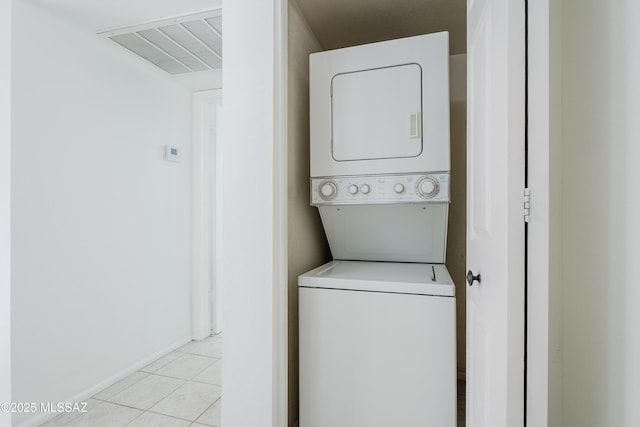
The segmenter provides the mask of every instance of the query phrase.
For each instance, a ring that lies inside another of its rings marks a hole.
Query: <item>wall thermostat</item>
[[[178,162],[180,159],[180,152],[179,148],[170,146],[166,146],[165,149],[165,158],[167,161]]]

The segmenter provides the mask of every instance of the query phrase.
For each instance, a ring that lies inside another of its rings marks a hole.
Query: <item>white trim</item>
[[[11,319],[10,312],[11,290],[11,223],[10,219],[11,209],[11,15],[11,0],[0,2],[0,402],[11,402]],[[11,425],[11,413],[0,411],[0,425]]]
[[[208,115],[210,103],[219,102],[222,98],[222,89],[194,92],[192,104],[192,223],[191,231],[192,307],[192,331],[193,339],[200,340],[210,335],[212,329],[219,330],[218,325],[211,321],[211,314],[212,298],[215,305],[215,311],[219,313],[221,308],[215,291],[210,299],[211,282],[219,283],[219,273],[215,267],[221,265],[219,258],[221,244],[219,231],[220,225],[219,217],[221,209],[217,197],[221,173],[218,167],[211,171],[211,164],[218,164],[220,148],[217,143],[212,154],[208,133],[210,119]],[[210,173],[216,173],[216,189],[212,201],[208,187]],[[214,162],[206,163],[205,159],[214,156]],[[215,241],[211,242],[210,237],[215,229]],[[214,212],[210,212],[210,205],[214,206]],[[213,267],[210,261],[213,256]]]
[[[528,184],[531,194],[531,214],[528,229],[528,297],[527,366],[527,425],[534,427],[549,425],[549,387],[551,380],[549,376],[550,294],[551,271],[550,264],[551,224],[550,211],[551,199],[558,185],[551,186],[550,154],[551,126],[550,104],[551,100],[550,81],[551,66],[550,55],[550,0],[528,2],[528,147],[528,161],[529,169]]]
[[[273,426],[283,426],[288,425],[288,264],[287,230],[288,226],[287,211],[288,192],[287,177],[288,172],[287,159],[287,36],[288,0],[274,0],[274,25],[275,29],[274,42],[274,202],[274,246],[273,343],[273,396]]]

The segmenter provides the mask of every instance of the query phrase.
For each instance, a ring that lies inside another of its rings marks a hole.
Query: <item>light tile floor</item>
[[[62,414],[42,425],[47,427],[60,426],[78,427],[83,426],[125,427],[166,427],[209,426],[220,427],[222,340],[222,336],[215,336],[199,341],[192,341],[175,351],[164,356],[129,376],[98,393],[88,400],[87,412]]]

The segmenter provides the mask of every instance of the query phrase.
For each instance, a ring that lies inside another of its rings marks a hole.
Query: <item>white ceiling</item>
[[[94,33],[106,29],[137,24],[200,11],[222,7],[222,0],[28,0],[47,12],[72,25],[85,31]]]
[[[323,48],[331,49],[446,30],[450,32],[450,54],[466,53],[466,0],[291,0],[297,3]]]
[[[104,30],[136,25],[206,10],[221,8],[223,0],[26,0],[48,13],[86,33],[93,35]],[[166,76],[191,91],[196,91],[220,87],[222,80],[222,69],[177,75],[166,74]],[[140,61],[147,62],[124,48],[122,52]],[[155,72],[164,73],[149,62],[149,69]]]
[[[450,32],[450,54],[462,53],[466,51],[466,0],[289,0],[296,1],[323,48],[330,49],[371,42],[446,30]],[[51,14],[87,32],[92,32],[151,21],[183,14],[222,7],[222,0],[28,0]]]

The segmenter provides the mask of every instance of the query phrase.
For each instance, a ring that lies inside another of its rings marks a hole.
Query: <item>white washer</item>
[[[444,265],[353,261],[333,261],[299,276],[300,401],[300,427],[387,427],[391,426],[414,427],[434,426],[451,427],[456,426],[456,378],[455,287]]]

